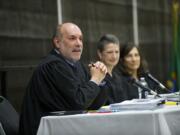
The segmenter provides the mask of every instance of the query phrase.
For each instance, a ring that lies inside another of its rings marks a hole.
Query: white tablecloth
[[[96,113],[92,114],[68,115],[64,116],[51,116],[43,117],[41,120],[37,135],[180,135],[180,106],[172,106],[170,107],[165,107],[161,109],[154,110],[134,111],[125,111],[113,113],[106,113],[100,114]]]

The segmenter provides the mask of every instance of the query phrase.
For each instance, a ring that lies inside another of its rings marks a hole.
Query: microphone
[[[154,77],[148,72],[144,73],[148,76],[147,77],[160,87],[160,88],[169,92],[170,92],[163,84]]]
[[[162,97],[159,95],[157,94],[159,93],[157,93],[148,87],[144,86],[140,83],[141,82],[133,78],[131,78],[130,83],[137,87],[139,87],[144,90],[147,91],[153,95],[158,97]]]

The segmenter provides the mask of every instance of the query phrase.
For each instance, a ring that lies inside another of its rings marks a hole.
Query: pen
[[[90,62],[92,63],[90,64],[92,67],[96,67],[94,63]]]

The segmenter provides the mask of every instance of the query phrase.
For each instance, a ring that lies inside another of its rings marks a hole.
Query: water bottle
[[[139,86],[138,88],[138,91],[139,99],[142,99],[142,90]]]
[[[140,82],[144,87],[148,87],[148,85],[144,77],[142,77],[140,78]],[[141,91],[141,98],[147,98],[147,97],[149,93],[148,91],[142,90]]]

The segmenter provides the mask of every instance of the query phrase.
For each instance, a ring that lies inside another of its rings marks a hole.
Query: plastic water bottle
[[[147,82],[146,82],[144,77],[142,77],[140,78],[140,82],[144,87],[148,87],[148,86]],[[141,93],[141,98],[147,98],[147,97],[149,93],[150,92],[142,90]]]
[[[138,93],[139,99],[142,99],[142,90],[143,92],[142,88],[138,87]]]

